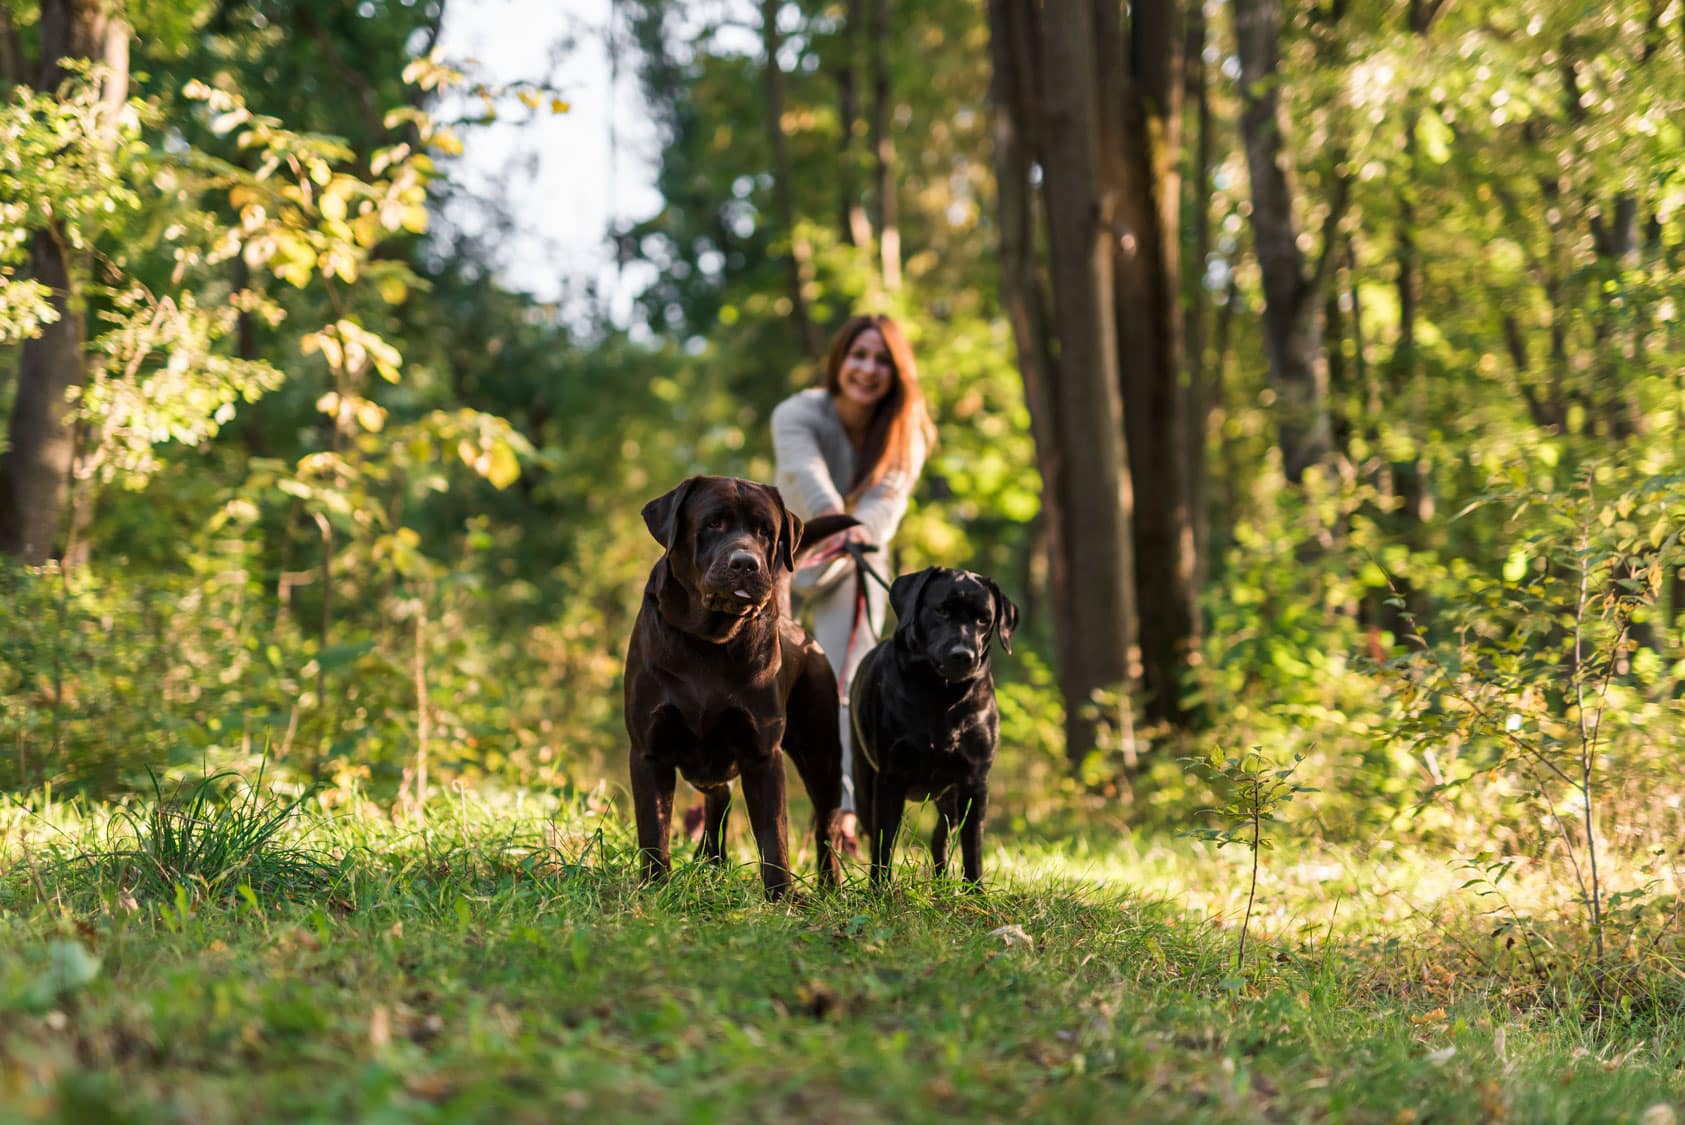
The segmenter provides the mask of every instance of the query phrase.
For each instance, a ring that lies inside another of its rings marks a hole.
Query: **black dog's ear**
[[[1007,598],[993,579],[984,577],[983,581],[991,593],[995,613],[994,629],[1003,649],[1007,654],[1011,654],[1010,639],[1019,622],[1019,611],[1017,606]]]
[[[918,603],[929,580],[935,572],[935,568],[927,568],[916,573],[898,576],[890,588],[889,599],[898,619],[897,632],[904,626],[910,628],[916,618]]]
[[[652,536],[666,549],[671,549],[678,535],[681,513],[689,492],[700,478],[691,476],[665,494],[646,503],[641,514]]]

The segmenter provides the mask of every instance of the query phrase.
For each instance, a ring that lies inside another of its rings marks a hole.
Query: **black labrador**
[[[946,872],[949,829],[959,827],[964,876],[972,885],[981,885],[981,832],[987,804],[987,777],[998,743],[999,718],[990,663],[990,639],[997,638],[1007,653],[1020,613],[992,579],[968,571],[930,568],[895,580],[889,598],[898,618],[894,634],[866,655],[856,674],[851,691],[851,719],[855,736],[853,766],[858,813],[871,845],[871,881],[880,885],[890,878],[893,848],[907,799],[934,798],[940,815],[930,845],[937,875]]]
[[[630,640],[624,681],[626,725],[630,739],[630,771],[639,846],[646,880],[663,875],[670,869],[669,831],[677,775],[705,794],[704,833],[697,855],[723,863],[731,779],[740,776],[768,897],[778,898],[790,887],[784,755],[792,759],[814,805],[820,883],[835,885],[841,871],[833,839],[842,781],[838,690],[824,653],[785,609],[796,557],[804,546],[858,522],[851,516],[822,517],[806,524],[788,510],[776,488],[746,480],[707,476],[688,479],[642,508],[644,521],[665,552],[652,569]]]

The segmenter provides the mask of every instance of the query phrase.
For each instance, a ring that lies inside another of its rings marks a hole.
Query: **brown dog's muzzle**
[[[770,569],[758,543],[750,538],[722,545],[699,580],[699,590],[704,606],[711,611],[741,616],[761,609],[772,596],[774,585]]]

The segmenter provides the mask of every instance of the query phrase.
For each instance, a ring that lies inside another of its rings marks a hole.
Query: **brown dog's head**
[[[972,572],[933,567],[897,578],[890,591],[890,602],[898,617],[894,641],[908,655],[931,664],[942,678],[949,681],[969,680],[984,672],[991,638],[997,638],[1006,652],[1010,653],[1010,639],[1018,623],[1019,611],[992,579]]]
[[[641,513],[653,537],[665,547],[668,572],[686,589],[693,592],[705,610],[742,618],[762,608],[774,597],[780,575],[793,570],[793,555],[801,536],[802,522],[786,508],[778,491],[774,487],[736,478],[701,476],[687,479],[671,491],[647,503]]]

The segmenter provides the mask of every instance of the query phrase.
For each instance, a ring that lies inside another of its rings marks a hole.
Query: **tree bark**
[[[1123,732],[1126,759],[1133,750],[1133,712],[1129,701],[1139,677],[1138,623],[1130,527],[1134,500],[1124,435],[1123,404],[1119,390],[1113,272],[1117,199],[1102,180],[1099,87],[1095,67],[1096,29],[1089,0],[1047,0],[1040,38],[1043,49],[1040,137],[1055,327],[1059,342],[1057,432],[1066,460],[1069,488],[1065,541],[1072,601],[1081,608],[1083,622],[1071,644],[1075,668],[1066,669],[1068,753],[1079,762],[1094,745],[1096,732],[1084,706],[1098,690],[1117,691],[1121,704],[1104,721]]]
[[[1033,7],[1021,0],[989,0],[993,158],[996,181],[1003,305],[1013,332],[1042,486],[1041,515],[1047,565],[1048,600],[1052,610],[1056,663],[1067,714],[1066,733],[1069,746],[1081,745],[1088,734],[1077,729],[1071,718],[1087,696],[1076,672],[1083,657],[1075,642],[1083,626],[1071,593],[1067,545],[1067,511],[1071,487],[1059,437],[1059,363],[1049,325],[1038,244],[1032,168],[1037,162],[1038,74],[1041,56],[1040,31]]]
[[[1041,515],[1056,656],[1060,673],[1075,668],[1080,657],[1074,645],[1082,623],[1072,600],[1065,545],[1070,486],[1058,435],[1058,360],[1053,349],[1036,238],[1035,192],[1030,172],[1036,161],[1036,79],[1041,57],[1040,31],[1032,9],[1019,0],[989,0],[989,49],[993,72],[989,88],[996,195],[1001,246],[1001,300],[1013,333],[1036,452],[1036,466],[1041,474]]]
[[[810,252],[798,229],[793,190],[793,171],[782,121],[784,109],[784,77],[778,58],[782,40],[777,24],[778,0],[761,0],[763,42],[766,58],[764,75],[766,99],[766,125],[773,163],[773,193],[775,210],[790,243],[787,261],[793,320],[802,347],[811,358],[818,359],[824,355],[824,342],[808,308],[806,288],[810,271]]]
[[[1284,471],[1289,481],[1299,483],[1306,469],[1327,459],[1333,447],[1327,400],[1327,367],[1321,339],[1321,304],[1316,298],[1332,237],[1326,237],[1320,266],[1311,271],[1300,248],[1285,170],[1285,127],[1281,119],[1279,91],[1279,0],[1234,0],[1233,9],[1241,75],[1241,129],[1251,184],[1252,222],[1255,251],[1264,283],[1266,349]],[[1331,205],[1330,223],[1325,225],[1325,236],[1332,236],[1345,201],[1338,197]]]
[[[1201,1],[1188,7],[1184,61],[1185,97],[1195,104],[1195,137],[1190,190],[1185,201],[1192,218],[1193,260],[1184,271],[1184,338],[1183,359],[1187,392],[1184,446],[1186,465],[1184,472],[1193,543],[1193,586],[1196,593],[1203,589],[1209,571],[1210,529],[1206,452],[1211,409],[1218,396],[1208,387],[1205,360],[1206,322],[1209,305],[1204,280],[1211,247],[1210,201],[1209,194],[1212,143],[1210,106],[1204,62],[1206,27]]]
[[[41,565],[58,550],[76,442],[68,417],[67,395],[84,377],[85,324],[78,278],[86,265],[74,260],[56,223],[33,234],[30,253],[30,275],[50,290],[50,303],[59,318],[20,348],[17,391],[8,426],[8,448],[0,458],[0,550],[29,565]],[[59,61],[67,57],[92,60],[107,67],[102,96],[102,126],[94,141],[114,139],[117,113],[127,95],[129,29],[100,0],[43,0],[40,21],[41,49],[39,90],[54,91],[67,76]]]
[[[1132,477],[1155,482],[1137,496],[1132,517],[1146,715],[1157,722],[1180,726],[1185,717],[1181,703],[1181,677],[1198,632],[1193,532],[1187,475],[1192,466],[1184,445],[1190,404],[1181,368],[1179,122],[1181,111],[1182,27],[1178,0],[1137,0],[1126,36],[1118,20],[1119,6],[1106,0],[1094,0],[1103,182],[1117,204],[1111,242],[1114,254],[1114,307],[1127,446]]]
[[[864,0],[848,0],[841,37],[844,60],[836,69],[837,77],[840,136],[839,149],[839,230],[844,241],[859,250],[869,249],[871,243],[870,220],[863,203],[860,176],[861,168],[855,136],[860,118],[859,68],[864,13]]]
[[[901,256],[895,176],[896,154],[893,138],[893,103],[888,71],[888,56],[890,48],[888,0],[872,0],[871,36],[868,51],[872,61],[873,103],[872,142],[876,158],[876,195],[878,206],[878,239],[883,285],[888,292],[895,292],[901,287]]]

